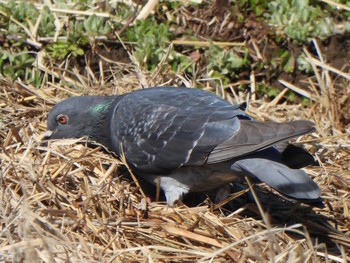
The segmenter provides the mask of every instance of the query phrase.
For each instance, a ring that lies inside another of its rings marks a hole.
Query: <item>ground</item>
[[[284,262],[345,262],[350,259],[350,152],[349,144],[350,122],[350,76],[349,72],[350,50],[350,35],[334,35],[325,40],[316,39],[308,44],[301,45],[291,41],[276,41],[270,27],[251,15],[245,22],[239,22],[227,15],[226,7],[216,0],[216,5],[203,9],[192,7],[179,9],[179,30],[190,31],[202,41],[212,40],[229,43],[245,43],[253,64],[265,63],[263,68],[244,68],[233,83],[224,84],[212,78],[205,78],[204,69],[206,58],[203,46],[197,49],[181,45],[175,47],[178,51],[195,56],[199,63],[196,73],[175,73],[166,66],[150,71],[140,66],[132,55],[132,46],[100,41],[94,48],[85,50],[85,56],[66,59],[55,68],[49,63],[38,65],[46,74],[44,85],[39,88],[21,81],[0,77],[0,131],[1,151],[0,196],[1,202],[0,223],[0,260],[6,262],[34,261],[39,262],[261,262],[269,261]],[[293,143],[304,146],[319,161],[319,166],[309,166],[304,169],[321,188],[325,207],[313,207],[285,199],[262,184],[250,188],[247,184],[232,186],[232,195],[223,204],[213,204],[211,193],[187,196],[183,205],[169,207],[163,202],[156,202],[156,189],[131,175],[121,160],[99,147],[88,145],[85,139],[52,141],[42,141],[46,125],[47,113],[54,104],[66,97],[85,94],[119,94],[155,85],[192,86],[214,92],[232,102],[249,101],[248,113],[260,120],[281,121],[307,119],[315,122],[317,132],[297,139]],[[301,53],[308,54],[314,71],[308,72],[295,70],[286,74],[280,65],[266,63],[276,57],[282,49],[291,51],[295,58]],[[271,96],[266,93],[254,93],[254,86],[261,82],[277,88],[277,95]],[[296,95],[291,101],[287,95],[292,89]],[[229,25],[220,31],[222,20]],[[210,24],[213,18],[220,22]],[[239,87],[246,82],[246,88]]]

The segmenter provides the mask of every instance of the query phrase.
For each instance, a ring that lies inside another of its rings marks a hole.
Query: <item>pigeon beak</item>
[[[48,130],[44,133],[43,138],[44,139],[50,139],[51,135],[52,137],[53,131],[49,130]]]

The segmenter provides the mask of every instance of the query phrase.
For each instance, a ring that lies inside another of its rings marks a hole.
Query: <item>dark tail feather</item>
[[[319,166],[319,164],[312,155],[305,150],[301,147],[296,146],[292,144],[288,144],[288,145],[284,150],[282,153],[284,161],[282,162],[285,164],[289,167],[294,169],[298,169],[309,165],[318,166]]]
[[[320,197],[321,191],[317,184],[312,180],[308,176],[303,170],[291,169],[284,165],[270,160],[258,158],[254,158],[252,159],[244,159],[236,161],[230,168],[235,172],[241,174],[249,175],[257,178],[261,181],[267,184],[286,196],[296,199],[307,201],[317,201]]]

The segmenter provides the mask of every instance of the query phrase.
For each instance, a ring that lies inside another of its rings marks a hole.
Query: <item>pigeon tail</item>
[[[267,184],[282,194],[292,198],[306,201],[319,199],[321,192],[317,184],[311,179],[308,176],[304,171],[296,169],[291,169],[284,165],[270,160],[259,158],[254,158],[250,159],[242,159],[237,161],[231,166],[231,170],[237,173],[252,176]]]
[[[317,160],[308,152],[304,149],[302,147],[291,144],[288,144],[286,148],[281,152],[283,156],[283,163],[287,165],[289,168],[298,169],[310,165],[315,166],[319,166],[319,164]]]

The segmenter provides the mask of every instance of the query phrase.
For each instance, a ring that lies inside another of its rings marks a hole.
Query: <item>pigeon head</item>
[[[107,122],[105,120],[106,116],[107,116],[112,104],[114,104],[116,97],[112,96],[107,97],[101,96],[80,96],[78,97],[74,97],[64,100],[53,107],[48,116],[47,126],[48,130],[45,134],[45,138],[53,139],[70,138],[77,138],[85,136],[89,137],[89,139],[101,142],[101,137],[106,137],[101,133],[101,129],[106,131],[109,129],[104,129]],[[97,128],[99,132],[96,132]]]

